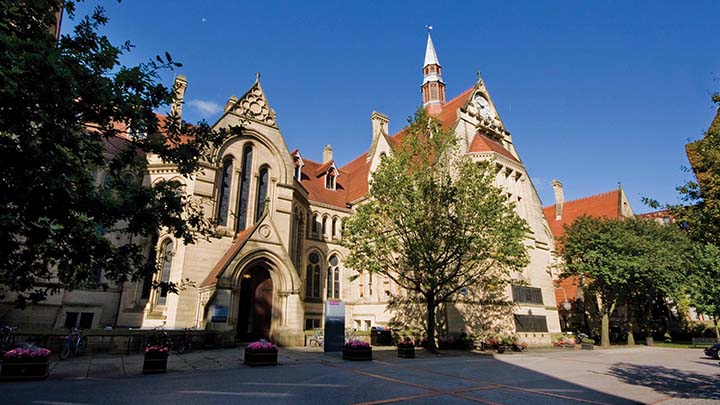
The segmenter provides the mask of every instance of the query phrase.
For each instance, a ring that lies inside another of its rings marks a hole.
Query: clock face
[[[485,97],[479,93],[476,93],[474,97],[474,103],[479,113],[482,117],[486,119],[490,119],[493,117],[493,113],[490,107],[489,103]]]

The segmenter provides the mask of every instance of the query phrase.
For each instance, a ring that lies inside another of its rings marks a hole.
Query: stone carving
[[[269,106],[260,85],[256,82],[254,86],[235,104],[234,111],[237,114],[266,124],[270,126],[276,127],[276,120],[275,113]]]

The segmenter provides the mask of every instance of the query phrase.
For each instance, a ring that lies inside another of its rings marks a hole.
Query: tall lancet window
[[[251,178],[252,156],[252,147],[247,145],[244,149],[243,154],[241,177],[238,194],[237,217],[236,231],[239,232],[243,230],[247,225],[247,217],[249,193]]]
[[[218,203],[218,217],[217,215],[218,225],[226,226],[227,224],[229,205],[230,190],[232,178],[232,171],[233,165],[231,159],[227,159],[224,163],[222,173]]]
[[[169,281],[172,264],[172,252],[173,244],[171,240],[167,240],[163,245],[161,250],[162,258],[162,267],[159,275],[158,282],[162,283],[157,295],[157,305],[166,305],[168,291],[167,284]]]
[[[255,221],[259,220],[263,213],[265,209],[266,199],[268,193],[269,171],[267,166],[264,166],[260,171],[258,180],[257,191],[256,210]]]

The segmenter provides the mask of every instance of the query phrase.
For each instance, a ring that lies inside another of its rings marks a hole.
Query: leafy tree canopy
[[[349,267],[382,275],[394,281],[405,290],[419,295],[424,299],[427,310],[427,335],[434,349],[435,309],[463,288],[496,289],[507,285],[511,270],[519,271],[527,264],[528,259],[523,241],[527,230],[525,222],[518,216],[502,190],[494,185],[494,167],[485,162],[475,162],[459,150],[456,135],[445,130],[421,108],[402,135],[401,145],[383,160],[372,176],[369,197],[345,223],[344,245],[351,250],[346,262]]]
[[[155,156],[176,167],[181,176],[188,176],[197,171],[202,160],[211,160],[211,148],[237,129],[214,131],[204,122],[189,126],[176,113],[160,120],[154,111],[173,102],[174,92],[159,82],[159,72],[180,67],[167,53],[143,64],[130,67],[120,64],[120,56],[132,49],[130,44],[115,45],[99,32],[108,21],[102,8],[97,8],[89,15],[78,19],[73,32],[58,39],[51,32],[56,12],[63,6],[67,17],[74,19],[74,2],[58,0],[0,0],[0,190],[0,295],[15,297],[19,305],[40,301],[61,288],[97,287],[100,271],[109,279],[117,282],[144,277],[155,270],[154,260],[148,265],[144,244],[161,228],[187,243],[211,235],[212,227],[199,208],[181,192],[179,181],[145,182],[148,156]],[[134,129],[133,135],[128,134],[127,127]]]
[[[675,226],[668,226],[640,218],[607,219],[583,216],[577,219],[566,228],[559,245],[559,253],[563,259],[563,270],[561,277],[577,276],[581,277],[590,294],[594,296],[603,319],[601,338],[603,345],[609,345],[608,318],[618,304],[624,304],[631,308],[636,307],[641,310],[643,305],[656,299],[668,299],[677,300],[682,297],[686,283],[685,273],[691,258],[691,244],[684,231]]]

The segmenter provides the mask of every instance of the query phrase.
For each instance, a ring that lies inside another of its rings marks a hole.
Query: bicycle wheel
[[[84,336],[79,339],[79,340],[77,344],[76,351],[76,355],[81,355],[87,350],[88,342],[87,338],[88,337]]]
[[[60,352],[59,356],[60,360],[65,360],[69,357],[71,350],[71,346],[70,342],[66,339],[63,343],[63,346]]]

